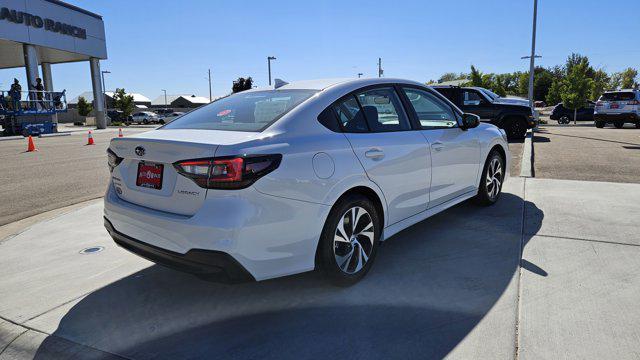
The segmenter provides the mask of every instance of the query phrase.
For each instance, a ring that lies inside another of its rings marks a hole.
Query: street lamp
[[[167,91],[164,89],[162,89],[160,90],[164,92],[164,98],[165,110],[167,107]]]
[[[359,73],[357,74],[359,79],[360,78],[362,78],[360,77],[364,74],[363,73]]]
[[[267,58],[268,62],[268,73],[269,85],[271,85],[271,60],[276,60],[276,57],[272,56],[268,56]]]
[[[110,74],[111,72],[107,70],[103,70],[105,71],[101,71],[102,81],[103,90],[102,88],[103,97],[103,101],[105,109],[105,111],[109,109],[108,108],[106,101],[106,87],[104,74]]]

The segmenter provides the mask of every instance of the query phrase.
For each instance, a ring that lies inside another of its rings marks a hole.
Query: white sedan
[[[477,116],[463,113],[445,98],[421,83],[404,79],[367,79],[303,81],[289,84],[278,80],[276,88],[249,90],[229,96],[195,110],[158,129],[137,135],[113,139],[108,150],[111,179],[105,198],[104,218],[105,226],[116,243],[134,253],[158,263],[207,278],[234,281],[261,280],[318,269],[341,286],[355,283],[367,273],[376,258],[379,243],[408,227],[465,200],[472,199],[483,206],[498,202],[510,159],[505,133],[493,125],[480,123]]]

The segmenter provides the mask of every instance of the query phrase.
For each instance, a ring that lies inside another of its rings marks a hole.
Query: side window
[[[444,103],[431,94],[426,91],[414,88],[403,88],[403,90],[410,102],[423,129],[438,128],[452,128],[457,127],[457,120],[450,106]]]
[[[409,130],[411,129],[408,119],[404,111],[399,98],[394,89],[390,87],[372,89],[361,92],[356,95],[368,124],[372,132],[383,132]]]
[[[333,107],[344,132],[368,132],[369,130],[363,113],[360,109],[360,107],[355,97],[351,96],[336,103]]]
[[[484,99],[482,97],[477,91],[473,90],[464,90],[463,93],[463,104],[466,106],[476,106],[481,104]]]

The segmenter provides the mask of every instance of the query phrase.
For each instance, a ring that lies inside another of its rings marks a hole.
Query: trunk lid
[[[207,189],[200,187],[192,180],[179,174],[174,167],[173,163],[184,160],[208,158],[214,157],[218,146],[245,141],[255,136],[256,133],[204,130],[156,130],[131,137],[115,138],[111,141],[110,149],[124,160],[115,168],[112,174],[113,183],[119,198],[132,203],[152,209],[177,214],[189,216],[195,214],[202,205],[206,197]],[[157,178],[161,173],[161,179]],[[156,188],[159,182],[160,187]]]

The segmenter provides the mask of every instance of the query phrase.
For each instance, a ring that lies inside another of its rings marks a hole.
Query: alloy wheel
[[[369,259],[373,250],[374,242],[374,233],[375,229],[371,215],[364,208],[357,206],[349,209],[344,213],[337,225],[334,237],[334,254],[336,262],[341,271],[348,274],[354,274],[360,271],[365,265]]]
[[[494,157],[491,161],[487,170],[486,175],[486,188],[489,198],[494,199],[499,194],[502,180],[502,164],[499,158]]]

